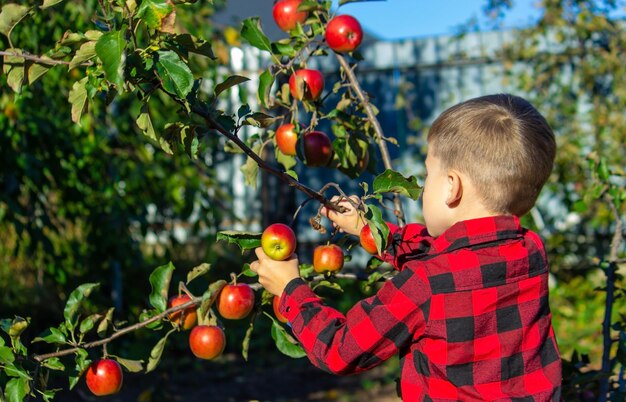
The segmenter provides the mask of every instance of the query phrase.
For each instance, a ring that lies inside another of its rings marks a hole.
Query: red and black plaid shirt
[[[536,234],[521,227],[517,217],[499,216],[459,222],[437,238],[429,237],[423,225],[412,224],[395,231],[393,241],[383,258],[401,271],[395,277],[385,283],[376,295],[359,302],[344,315],[335,309],[325,306],[301,278],[289,283],[281,298],[280,311],[289,319],[294,334],[302,344],[313,364],[327,371],[340,374],[350,374],[370,369],[396,354],[400,354],[402,370],[400,384],[403,401],[556,401],[560,399],[561,362],[552,326],[548,300],[548,266],[542,242]]]

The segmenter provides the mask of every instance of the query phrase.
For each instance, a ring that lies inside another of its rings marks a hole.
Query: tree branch
[[[70,65],[70,61],[56,60],[26,53],[17,53],[4,51],[0,51],[0,56],[8,56],[22,58],[22,59],[36,62],[37,64],[52,65]],[[87,61],[80,64],[82,66],[89,66],[94,63]]]
[[[320,193],[302,184],[298,181],[284,172],[269,165],[237,136],[225,128],[211,116],[209,112],[203,108],[197,105],[193,105],[191,110],[204,119],[208,127],[214,129],[237,145],[245,154],[256,162],[260,168],[276,177],[305,194],[309,197],[316,200],[328,208],[340,212],[344,212],[342,208],[332,203]]]
[[[183,304],[172,307],[157,315],[149,319],[126,327],[120,330],[115,332],[110,336],[97,341],[95,341],[83,344],[79,347],[75,347],[61,350],[54,352],[40,355],[36,355],[31,358],[40,363],[48,359],[55,357],[59,357],[69,355],[75,353],[81,349],[88,349],[104,345],[128,333],[135,331],[164,318],[175,312],[183,310],[186,308],[197,305],[203,301],[202,297],[196,297]]]
[[[350,67],[345,57],[340,54],[334,53],[337,59],[347,76],[351,86],[359,99],[374,130],[376,136],[376,140],[379,148],[384,165],[386,169],[392,169],[391,159],[389,153],[382,128],[371,105],[367,96],[361,87],[354,72]],[[403,209],[400,198],[398,194],[394,194],[394,202],[395,210],[394,212],[397,218],[399,226],[404,226],[405,220]]]

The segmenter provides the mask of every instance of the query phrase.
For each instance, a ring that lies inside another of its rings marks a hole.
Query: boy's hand
[[[338,204],[346,209],[346,212],[341,213],[322,207],[321,212],[324,215],[332,222],[334,228],[338,228],[340,232],[344,232],[358,236],[362,228],[366,223],[359,212],[351,202],[344,197],[334,196],[330,201]],[[355,204],[360,204],[360,199],[354,195],[349,197]]]
[[[250,269],[258,274],[259,278],[259,283],[269,292],[275,295],[280,296],[283,292],[287,284],[292,280],[300,277],[299,270],[299,263],[297,255],[294,254],[286,260],[282,261],[275,261],[265,254],[261,247],[254,249],[258,259],[250,264]]]

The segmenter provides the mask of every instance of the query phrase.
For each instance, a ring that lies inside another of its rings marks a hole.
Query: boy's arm
[[[405,263],[412,259],[416,259],[427,253],[431,246],[433,238],[428,233],[424,225],[415,223],[408,224],[400,228],[388,222],[391,232],[391,240],[382,255],[377,257],[388,263],[398,270],[402,270]]]
[[[324,305],[302,279],[293,279],[287,286],[281,297],[280,310],[289,320],[294,334],[302,344],[309,358],[313,364],[327,371],[338,374],[348,374],[360,372],[376,366],[395,354],[423,332],[428,318],[428,308],[421,308],[426,305],[431,295],[425,277],[412,269],[406,269],[385,283],[377,294],[359,302],[344,315],[334,309]]]
[[[383,254],[377,257],[389,263],[397,270],[401,270],[409,255],[414,256],[426,253],[430,246],[432,239],[427,232],[426,227],[420,224],[409,224],[401,228],[389,222],[387,224],[390,229],[392,236],[392,240]],[[334,227],[343,232],[359,236],[361,229],[365,226],[366,222],[355,206],[360,202],[359,197],[352,195],[349,200],[343,197],[335,196],[330,201],[344,208],[346,211],[342,213],[336,212],[323,207],[321,211],[332,223]]]

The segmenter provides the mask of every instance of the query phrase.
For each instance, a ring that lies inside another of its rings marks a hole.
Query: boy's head
[[[534,204],[540,191],[551,173],[556,150],[554,134],[543,116],[528,102],[520,97],[507,94],[499,94],[474,98],[447,109],[435,120],[428,134],[429,153],[436,157],[444,170],[455,169],[464,174],[470,179],[484,205],[490,212],[498,214],[510,214],[521,216],[530,210]]]

